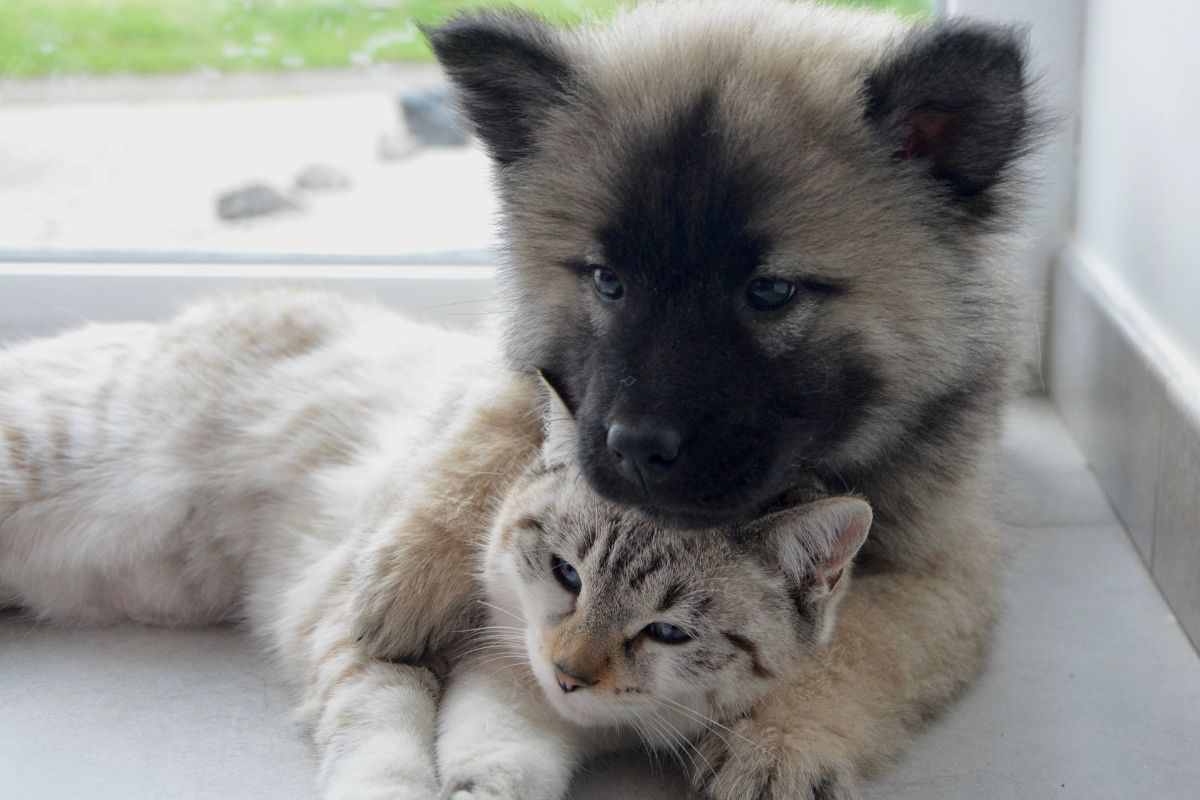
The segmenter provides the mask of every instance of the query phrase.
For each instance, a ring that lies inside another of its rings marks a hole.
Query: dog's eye
[[[660,643],[674,645],[681,644],[692,639],[691,635],[679,627],[663,622],[653,622],[643,630],[648,637]]]
[[[624,293],[624,288],[619,277],[613,270],[603,267],[596,267],[593,271],[593,282],[597,292],[603,300],[612,301],[620,300]]]
[[[796,294],[796,286],[793,282],[779,278],[761,277],[751,280],[747,287],[747,301],[753,309],[763,311],[779,309],[790,302]]]
[[[561,586],[571,593],[577,595],[581,592],[582,581],[576,569],[571,565],[556,555],[552,555],[550,563],[552,573]]]

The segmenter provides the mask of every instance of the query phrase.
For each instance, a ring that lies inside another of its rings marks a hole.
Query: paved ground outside
[[[248,76],[196,75],[159,79],[0,81],[0,255],[6,250],[91,249],[382,255],[474,250],[493,244],[495,207],[486,157],[477,147],[423,150],[399,161],[379,158],[379,139],[404,130],[396,106],[397,94],[442,83],[435,67],[418,66],[346,72]],[[290,192],[297,173],[314,163],[335,168],[350,177],[351,187],[343,192],[293,194],[302,208],[236,224],[217,219],[216,198],[221,192],[260,181]]]

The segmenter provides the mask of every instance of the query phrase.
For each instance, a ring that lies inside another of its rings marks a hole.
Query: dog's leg
[[[433,457],[420,472],[419,482],[409,488],[399,514],[371,525],[356,547],[354,628],[356,637],[374,657],[419,661],[452,645],[457,633],[470,626],[470,618],[483,609],[474,606],[478,547],[486,539],[495,502],[520,473],[521,466],[541,445],[541,423],[535,385],[527,376],[512,375],[497,386],[487,385],[465,400],[456,420],[447,426],[440,444],[431,446]]]

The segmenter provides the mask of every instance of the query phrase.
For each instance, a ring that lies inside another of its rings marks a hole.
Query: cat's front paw
[[[710,732],[697,743],[703,758],[697,759],[691,782],[703,800],[861,800],[854,775],[832,758],[824,757],[805,742],[807,738],[749,718],[735,723],[729,729]]]

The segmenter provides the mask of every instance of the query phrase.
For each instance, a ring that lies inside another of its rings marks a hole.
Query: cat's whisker
[[[647,727],[651,729],[654,735],[650,745],[656,753],[664,749],[667,753],[681,768],[686,770],[686,765],[683,761],[673,740],[662,727],[652,716],[649,720],[643,720]]]
[[[522,623],[526,621],[519,615],[505,608],[482,599],[477,599],[477,602],[486,607],[498,612],[506,615]]]
[[[464,659],[473,658],[479,656],[506,654],[526,658],[523,643],[518,642],[490,641],[481,643],[463,652],[460,657]]]
[[[656,741],[646,730],[646,724],[643,720],[642,727],[644,733],[643,746],[646,751],[647,755],[654,763],[654,768],[662,772],[662,767],[666,762],[657,740],[663,739],[660,733]],[[638,713],[638,720],[641,720],[642,715]]]
[[[665,720],[655,709],[651,708],[649,721],[654,729],[658,739],[681,769],[688,770],[688,765],[683,756],[689,754],[681,748],[678,739],[678,731],[671,730],[664,724]]]
[[[656,770],[661,770],[661,765],[658,752],[651,742],[645,729],[645,725],[641,714],[635,712],[635,716],[630,721],[631,726],[634,730],[638,738],[640,746],[646,754],[648,760],[652,761]]]
[[[524,648],[524,640],[517,638],[488,638],[479,641],[463,652],[468,654],[487,649],[507,649],[517,652],[523,652]]]
[[[479,661],[473,665],[479,669],[487,668],[494,671],[502,669],[507,670],[518,668],[527,664],[525,659],[502,655]]]
[[[655,701],[664,703],[707,727],[712,732],[728,744],[727,740],[722,732],[730,734],[760,752],[766,752],[762,746],[745,736],[712,718],[705,715],[677,701],[663,697],[652,697]]]
[[[499,631],[515,631],[524,634],[526,629],[524,627],[516,626],[488,625],[483,626],[459,629],[452,631],[455,633],[475,633]]]
[[[483,636],[478,640],[479,644],[495,644],[499,643],[523,646],[525,641],[524,635],[519,634],[512,632],[496,632]]]
[[[709,774],[715,775],[716,771],[708,760],[692,740],[691,738],[683,734],[670,720],[665,717],[660,717],[662,722],[671,729],[691,752],[695,754],[695,757],[691,758],[693,769],[698,770],[697,758],[705,764]]]
[[[524,629],[485,628],[473,632],[480,635],[480,638],[486,640],[506,639],[517,640],[523,640],[525,633]]]
[[[488,657],[502,655],[510,655],[515,657],[519,656],[523,658],[523,654],[510,647],[492,647],[494,648],[479,649],[463,654],[462,659],[477,659],[481,657]]]

